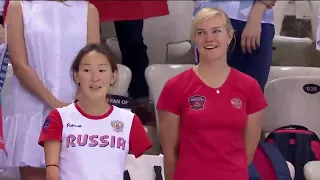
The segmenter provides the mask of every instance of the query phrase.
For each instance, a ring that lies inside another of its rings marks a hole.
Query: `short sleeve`
[[[157,104],[157,109],[160,110],[169,112],[173,113],[177,115],[181,115],[181,111],[180,98],[181,92],[179,92],[179,86],[176,81],[177,81],[177,78],[173,79],[171,79],[167,81],[162,90],[159,97]]]
[[[141,156],[145,151],[152,147],[152,144],[148,137],[146,132],[139,118],[135,115],[133,119],[133,120],[130,133],[129,142],[129,151],[137,158]]]
[[[45,141],[52,140],[62,141],[62,131],[63,127],[61,117],[59,113],[55,108],[54,110],[50,112],[50,113],[46,118],[43,125],[40,135],[39,139],[38,144],[42,146]]]
[[[268,105],[266,100],[265,99],[264,95],[259,85],[255,79],[254,81],[251,88],[248,99],[247,104],[247,113],[248,115],[253,114],[262,110]]]

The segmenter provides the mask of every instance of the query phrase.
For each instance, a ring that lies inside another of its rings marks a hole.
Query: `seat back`
[[[271,66],[269,76],[267,82],[267,83],[273,80],[284,77],[301,76],[319,76],[320,78],[320,68],[316,67],[308,67],[290,66]]]
[[[290,162],[286,161],[288,167],[290,172],[291,178],[292,179],[294,179],[295,175],[295,168],[294,167]]]
[[[186,64],[182,65],[176,64],[177,65],[169,64],[155,64],[148,67],[145,72],[146,80],[148,84],[150,91],[151,96],[156,107],[157,102],[164,85],[169,79],[194,66],[193,64]],[[158,117],[156,117],[157,125],[158,128]]]
[[[319,120],[320,114],[320,98],[319,94],[320,88],[320,77],[310,76],[299,76],[295,77],[290,77],[280,78],[272,81],[268,83],[265,89],[265,96],[269,104],[265,111],[263,119],[263,130],[266,132],[270,132],[274,130],[279,127],[293,124],[297,125],[301,125],[306,127],[315,132],[319,137],[320,129],[320,124]]]
[[[126,168],[129,172],[131,180],[155,180],[155,173],[154,166],[159,166],[162,168],[162,172],[161,173],[164,180],[163,156],[161,155],[142,155],[141,157],[137,158],[136,158],[132,155],[128,155],[127,158],[126,164]]]
[[[189,62],[193,63],[194,57],[193,52],[188,50],[190,44],[186,43],[190,41],[191,26],[192,14],[193,16],[194,2],[192,1],[167,1],[170,13],[169,15],[160,17],[150,18],[144,20],[143,34],[144,43],[148,46],[147,52],[149,57],[149,64],[159,64],[172,63],[176,64],[181,63],[185,64]],[[112,37],[116,37],[113,22],[107,22],[102,24],[102,36],[104,39],[108,39]],[[107,40],[107,46],[116,46],[112,48],[116,54],[118,53],[117,57],[121,57],[117,42]],[[179,51],[172,53],[178,46],[172,46],[173,43],[179,46]],[[186,57],[186,59],[182,59],[181,57]]]
[[[319,172],[320,166],[320,161],[311,161],[307,163],[304,167],[304,173],[306,180],[319,180],[320,178],[320,170]]]
[[[127,67],[123,65],[119,64],[117,65],[118,69],[118,75],[117,80],[114,86],[112,86],[109,92],[110,94],[115,95],[123,96],[128,97],[128,89],[131,81],[132,75],[131,70]]]
[[[273,51],[272,58],[272,65],[281,66],[306,66],[308,63],[307,55],[309,52],[309,48],[311,47],[312,41],[310,38],[299,38],[291,37],[279,36],[275,36],[273,40],[273,47],[276,49]]]

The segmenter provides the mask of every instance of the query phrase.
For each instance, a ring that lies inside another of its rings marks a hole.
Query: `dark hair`
[[[79,68],[82,60],[85,55],[93,51],[95,51],[104,55],[108,60],[111,67],[112,72],[118,71],[117,65],[115,61],[112,59],[114,59],[111,52],[109,50],[106,45],[98,44],[89,44],[87,45],[81,49],[73,62],[71,66],[71,74],[73,79],[75,80],[74,77],[74,72],[79,72]]]

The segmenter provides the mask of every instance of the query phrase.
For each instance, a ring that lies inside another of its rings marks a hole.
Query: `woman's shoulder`
[[[166,82],[165,86],[168,87],[173,87],[182,88],[188,84],[190,80],[190,78],[194,75],[193,68],[190,68],[172,77]]]
[[[237,85],[242,88],[246,88],[251,89],[252,85],[257,82],[256,81],[253,77],[252,77],[236,69],[232,68],[233,74],[232,80],[234,85]]]
[[[10,1],[7,8],[8,8],[8,11],[21,12],[22,4],[22,2],[20,1]]]

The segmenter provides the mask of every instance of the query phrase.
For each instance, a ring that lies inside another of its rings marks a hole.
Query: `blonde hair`
[[[223,18],[225,20],[225,24],[228,31],[228,32],[233,34],[234,30],[231,23],[229,16],[222,10],[217,8],[203,8],[196,14],[192,22],[192,27],[191,32],[192,36],[193,36],[196,30],[197,25],[201,22],[205,20],[209,19],[213,17],[219,16]]]

